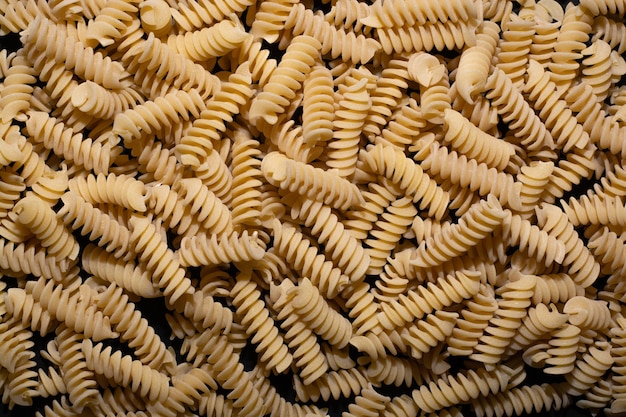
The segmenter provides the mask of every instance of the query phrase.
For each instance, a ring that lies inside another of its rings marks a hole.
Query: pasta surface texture
[[[564,409],[583,409],[591,415],[626,415],[626,59],[626,0],[265,0],[0,0],[0,415],[48,417],[314,417],[432,417],[545,415]]]

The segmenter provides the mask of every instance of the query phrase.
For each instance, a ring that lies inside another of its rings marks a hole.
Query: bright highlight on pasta
[[[117,417],[268,416],[504,417],[576,407],[609,416],[626,414],[626,88],[625,0],[581,0],[577,5],[548,0],[264,0],[0,0],[0,243],[0,415]]]

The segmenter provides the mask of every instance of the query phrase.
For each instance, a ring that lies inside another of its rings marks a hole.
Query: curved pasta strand
[[[13,59],[9,68],[3,81],[3,87],[0,91],[0,95],[1,119],[3,123],[7,123],[14,119],[23,121],[25,117],[25,113],[30,107],[29,100],[34,91],[32,86],[37,80],[35,70],[31,66],[24,54],[20,54]]]
[[[219,238],[214,234],[209,237],[200,235],[191,237],[184,237],[181,241],[180,248],[177,253],[181,266],[186,266],[214,265],[224,263],[260,260],[265,252],[264,248],[261,244],[256,232],[251,235],[245,230],[242,233],[234,232],[230,234],[225,234]]]
[[[261,224],[262,194],[259,188],[263,185],[261,163],[260,159],[261,155],[260,145],[257,140],[253,139],[248,131],[241,129],[237,129],[233,134],[235,139],[232,147],[233,199],[231,203],[233,223],[236,227],[251,226],[257,226]]]
[[[603,227],[588,238],[588,246],[594,256],[602,266],[601,273],[607,275],[615,273],[622,274],[626,269],[626,246],[616,233],[612,231],[607,227]]]
[[[477,417],[499,417],[517,415],[539,413],[551,410],[559,410],[568,407],[571,403],[571,397],[563,390],[562,385],[554,384],[544,383],[539,385],[527,385],[520,387],[516,387],[502,392],[491,394],[485,397],[480,397],[472,401],[472,406],[476,411]]]
[[[137,212],[145,212],[147,208],[145,203],[147,191],[143,182],[139,181],[128,175],[116,175],[112,173],[107,175],[103,174],[82,176],[77,176],[71,179],[69,183],[70,190],[78,195],[88,202],[94,204],[99,204],[108,203],[118,205]]]
[[[308,77],[303,84],[302,120],[303,138],[304,142],[311,145],[328,142],[333,136],[334,103],[333,94],[334,96],[333,79],[332,74],[330,70],[323,66],[317,65],[312,70]]]
[[[180,190],[177,195],[182,201],[181,203],[185,210],[201,228],[202,233],[218,234],[216,235],[228,234],[233,231],[233,222],[232,213],[226,205],[197,178],[184,178],[179,183]],[[179,233],[191,234],[197,232],[192,224],[188,230],[184,230],[180,225],[178,229]]]
[[[422,25],[428,22],[467,21],[478,17],[478,12],[475,4],[469,4],[460,0],[455,0],[445,4],[439,3],[415,3],[404,0],[376,0],[371,7],[370,15],[362,20],[361,18],[361,23],[368,27],[377,28],[391,27],[414,26],[418,23]]]
[[[302,387],[302,382],[299,377],[294,376],[294,386],[296,393],[296,398],[300,401],[317,401],[321,398],[322,400],[327,401],[331,398],[337,400],[341,398],[346,398],[352,395],[359,395],[362,390],[368,388],[368,382],[364,374],[365,371],[360,368],[352,368],[347,370],[332,371],[323,375],[309,386],[306,389]]]
[[[582,330],[590,329],[597,330],[607,330],[611,325],[611,313],[605,301],[589,299],[583,296],[575,296],[568,300],[563,307],[563,313],[568,314],[568,322],[578,327]]]
[[[363,127],[363,132],[368,138],[381,133],[381,129],[388,124],[391,119],[392,112],[401,102],[403,96],[403,92],[408,88],[408,63],[406,59],[392,59],[380,73],[380,74],[375,80],[375,86],[372,90],[368,84],[367,91],[371,90],[370,97],[372,106],[368,108],[367,115]],[[345,82],[348,86],[350,82],[348,78]],[[347,90],[354,88],[349,86]],[[339,91],[342,92],[342,86]],[[357,110],[362,110],[357,107]]]
[[[119,90],[107,90],[102,86],[92,81],[87,81],[79,84],[73,92],[71,99],[71,104],[76,108],[82,112],[96,118],[107,119],[112,119],[116,114],[124,112],[135,106],[143,103],[144,101],[138,91],[132,88],[126,88]]]
[[[533,50],[539,43],[537,38],[540,34],[540,25],[535,22],[523,19],[516,15],[510,14],[509,19],[503,28],[501,40],[497,43],[500,48],[498,55],[498,60],[496,67],[507,75],[514,87],[519,91],[523,86],[527,63],[529,58],[533,58],[541,63],[541,59],[533,53]]]
[[[240,22],[231,20],[223,20],[211,26],[195,31],[177,35],[171,35],[167,37],[167,44],[173,51],[182,55],[196,62],[205,61],[209,59],[223,56],[233,50],[237,49],[246,40],[249,35],[244,31]]]
[[[458,313],[441,311],[437,311],[428,315],[414,324],[404,328],[400,332],[402,339],[410,350],[411,357],[417,359],[421,359],[441,342],[445,340],[451,335],[458,317]]]
[[[196,29],[200,29],[217,21],[222,20],[225,16],[229,16],[234,13],[240,13],[253,4],[251,0],[191,0],[184,3],[177,3],[177,8],[171,8],[170,12],[175,23],[185,32],[191,32]]]
[[[607,370],[610,369],[614,362],[609,349],[600,349],[595,346],[591,346],[576,363],[572,372],[565,375],[566,380],[569,385],[565,391],[572,396],[578,396],[584,393],[600,380]]]
[[[490,71],[490,63],[494,55],[500,34],[500,30],[497,24],[489,21],[484,21],[478,28],[476,38],[476,45],[465,49],[461,56],[456,73],[456,79],[455,84],[459,95],[468,103],[473,103],[476,95],[482,91]]]
[[[577,199],[571,197],[567,202],[561,199],[561,204],[572,225],[577,226],[593,224],[594,225],[622,226],[626,225],[626,221],[624,217],[626,214],[626,209],[621,197],[617,196],[611,198],[607,196],[603,198],[597,195],[591,197],[584,195]]]
[[[405,156],[403,152],[398,150],[391,146],[386,146],[378,144],[367,151],[361,150],[359,156],[363,169],[376,174],[384,176],[405,190],[406,196],[412,198],[414,203],[420,202],[420,209],[424,210],[429,207],[428,215],[440,220],[445,213],[449,200],[448,194],[439,187],[435,181],[425,174],[421,167]]]

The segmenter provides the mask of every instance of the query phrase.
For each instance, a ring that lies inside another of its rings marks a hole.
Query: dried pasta
[[[373,416],[431,417],[540,415],[568,407],[615,415],[626,413],[626,283],[625,140],[624,37],[622,0],[540,1],[276,0],[255,2],[248,0],[0,0],[0,414],[48,416],[250,416],[254,417]]]

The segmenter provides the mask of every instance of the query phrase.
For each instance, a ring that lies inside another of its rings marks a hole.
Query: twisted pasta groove
[[[481,336],[488,325],[498,307],[493,289],[487,285],[481,284],[479,291],[467,304],[467,308],[461,311],[462,318],[458,319],[447,341],[447,352],[454,356],[470,356],[478,343]]]
[[[594,256],[602,266],[601,273],[607,275],[616,273],[621,275],[626,269],[626,246],[616,233],[612,231],[607,227],[603,227],[592,235],[588,240],[588,246]]]
[[[170,129],[174,123],[179,121],[180,119],[188,121],[191,115],[197,118],[206,107],[204,101],[197,90],[191,88],[190,92],[179,90],[161,97],[157,97],[154,101],[148,101],[122,113],[117,114],[114,120],[112,133],[119,136],[126,142],[128,142],[159,131],[163,129]]]
[[[299,375],[305,385],[309,385],[323,375],[328,369],[328,361],[322,352],[316,336],[310,328],[302,324],[298,315],[294,313],[294,308],[289,302],[295,294],[289,291],[295,286],[290,280],[285,280],[276,288],[280,293],[273,307],[279,310],[277,319],[281,321],[281,328],[286,329],[285,338],[293,354],[294,365],[299,368]]]
[[[361,280],[364,276],[369,264],[369,256],[359,242],[350,234],[329,207],[320,202],[309,200],[295,202],[292,206],[291,215],[292,219],[297,219],[304,223],[305,227],[312,227],[311,233],[318,238],[319,242],[324,245],[325,252],[332,260],[338,268],[354,282]]]
[[[405,156],[403,152],[391,146],[385,146],[380,144],[374,146],[368,151],[361,150],[359,155],[362,168],[377,175],[382,175],[401,188],[405,190],[405,195],[412,198],[414,203],[421,202],[419,207],[422,211],[429,207],[428,215],[438,220],[444,216],[449,202],[449,195],[439,187],[435,181],[425,174],[421,167]]]
[[[333,172],[323,170],[304,163],[292,160],[277,152],[271,152],[264,157],[261,163],[261,171],[269,183],[282,189],[322,202],[326,205],[342,210],[355,206],[360,206],[364,201],[357,186]]]
[[[349,277],[343,274],[341,269],[334,267],[333,263],[325,258],[323,254],[319,254],[316,248],[312,246],[308,240],[299,232],[293,227],[283,224],[275,218],[272,224],[274,238],[273,243],[278,255],[282,257],[295,269],[303,276],[308,277],[315,286],[328,298],[334,298],[340,293],[349,282]]]
[[[71,266],[67,259],[58,258],[51,256],[45,251],[41,251],[39,246],[32,243],[21,243],[9,242],[4,239],[0,239],[0,268],[6,271],[10,271],[17,273],[31,274],[37,276],[60,281],[72,265]]]
[[[348,412],[344,413],[342,417],[355,417],[378,416],[380,412],[384,411],[387,404],[391,401],[391,397],[385,396],[377,392],[370,383],[355,399],[353,403],[348,406]]]
[[[564,242],[533,224],[529,221],[516,214],[512,214],[509,210],[506,210],[506,216],[501,220],[503,241],[510,247],[516,246],[527,251],[528,255],[535,258],[539,262],[543,261],[546,266],[549,266],[555,262],[559,264],[563,262],[566,256],[566,246]]]
[[[151,179],[155,182],[159,182],[163,185],[173,185],[183,177],[184,166],[178,164],[176,158],[162,142],[153,138],[145,138],[142,140],[133,141],[131,145],[131,155],[137,158],[137,162],[139,163],[138,170],[145,173],[148,181]]]
[[[191,298],[188,296],[181,298],[175,306],[179,311],[182,307],[182,312],[184,316],[192,321],[200,324],[205,329],[210,327],[217,330],[223,330],[224,334],[229,334],[233,325],[233,314],[231,310],[223,306],[218,302],[214,300],[212,296],[206,295],[199,291],[196,291]],[[182,302],[183,306],[179,307]]]
[[[528,70],[528,78],[523,90],[528,96],[533,105],[534,109],[539,112],[539,116],[544,122],[556,142],[557,147],[562,148],[564,152],[567,152],[573,147],[581,149],[585,148],[589,142],[589,136],[573,115],[566,102],[560,98],[562,96],[556,93],[557,89],[553,81],[550,80],[550,76],[537,61],[530,60]]]
[[[475,43],[475,32],[477,24],[470,22],[461,21],[455,22],[437,22],[428,22],[422,25],[381,28],[377,28],[375,34],[382,50],[387,54],[420,51],[431,51],[433,50],[442,51],[446,49],[461,49],[466,46],[473,46]]]
[[[3,81],[3,87],[0,94],[1,119],[3,123],[9,122],[13,119],[23,120],[25,117],[24,112],[30,108],[29,100],[33,92],[33,88],[30,84],[34,84],[37,80],[35,76],[36,72],[30,65],[24,54],[20,54],[13,59],[9,68]]]
[[[495,197],[476,203],[459,219],[458,223],[435,234],[421,243],[416,252],[415,257],[411,260],[411,264],[419,268],[426,268],[439,265],[466,252],[488,236],[501,224],[506,214]]]
[[[249,0],[216,0],[212,1],[202,0],[190,0],[184,3],[177,3],[177,8],[170,9],[172,17],[176,24],[185,32],[191,32],[196,29],[200,29],[234,13],[240,13],[254,3]]]
[[[241,322],[245,328],[248,335],[252,335],[252,343],[257,345],[256,352],[260,354],[259,360],[264,363],[266,367],[280,373],[284,372],[291,364],[294,358],[285,344],[282,336],[278,331],[273,319],[269,316],[269,312],[262,299],[258,286],[252,278],[251,270],[244,270],[237,275],[237,281],[233,287],[230,294],[233,298],[233,304],[236,309],[236,314],[241,317]]]
[[[326,21],[323,14],[315,13],[311,10],[305,8],[303,4],[296,4],[291,7],[284,26],[286,30],[290,30],[294,36],[301,35],[307,35],[321,40],[321,55],[329,54],[332,59],[340,58],[345,62],[351,61],[351,62],[364,64],[370,61],[381,48],[381,44],[375,39],[365,36],[361,34],[357,35],[352,31],[348,32],[343,29],[334,27],[331,23]]]
[[[435,283],[430,282],[425,286],[418,286],[416,290],[412,290],[400,295],[398,301],[385,302],[380,304],[382,311],[376,314],[378,321],[384,329],[391,330],[401,327],[407,323],[421,318],[432,311],[446,307],[472,297],[477,294],[480,288],[480,276],[478,272],[466,270],[464,271],[457,271],[453,274],[438,278]]]
[[[626,10],[626,3],[622,0],[581,0],[580,5],[581,9],[585,9],[593,16],[612,14],[624,14]]]
[[[394,0],[388,1],[376,0],[370,8],[370,15],[362,20],[361,18],[361,23],[371,28],[391,27],[414,26],[418,23],[422,25],[428,22],[466,21],[478,18],[478,11],[475,4],[469,4],[460,0],[456,0],[446,3],[415,3],[404,0]]]
[[[105,248],[106,252],[112,252],[116,258],[122,257],[128,253],[129,245],[130,231],[124,226],[74,193],[68,192],[61,198],[63,205],[57,213],[57,217],[62,219],[63,223],[68,226],[73,230],[79,230],[82,236],[89,234],[89,241],[97,241],[98,245]]]
[[[413,390],[412,396],[419,409],[428,412],[434,412],[458,403],[476,399],[476,398],[505,390],[510,379],[510,368],[502,365],[496,367],[494,371],[489,372],[480,367],[477,371],[473,370],[433,381],[426,385],[422,385],[417,389]]]
[[[249,35],[244,31],[240,22],[231,20],[223,20],[212,26],[195,31],[177,35],[170,35],[167,39],[167,44],[174,52],[179,53],[188,58],[196,62],[203,61],[213,58],[220,57],[237,48],[246,40]]]
[[[242,130],[236,130],[234,133],[235,139],[232,147],[233,199],[231,203],[233,223],[236,227],[251,226],[257,226],[261,224],[262,194],[260,189],[263,184],[261,180],[262,176],[261,163],[259,159],[261,155],[258,141],[252,138],[249,132]]]
[[[174,359],[152,327],[130,301],[122,288],[113,283],[103,292],[96,295],[96,304],[109,319],[113,329],[120,334],[120,339],[128,344],[130,348],[135,349],[135,354],[143,364],[156,369],[173,365]]]
[[[54,171],[51,170],[43,174],[35,183],[31,185],[31,190],[32,194],[36,195],[52,207],[54,207],[62,196],[67,190],[69,183],[69,178],[67,169],[64,165],[60,170]]]
[[[158,288],[152,281],[148,271],[132,263],[119,258],[115,254],[111,254],[95,245],[89,243],[83,251],[81,259],[81,266],[89,273],[107,282],[114,283],[120,287],[137,295],[148,298],[154,298],[160,295]]]
[[[71,104],[77,109],[84,113],[96,118],[107,119],[111,119],[117,114],[128,110],[138,104],[143,103],[143,99],[136,89],[130,88],[126,88],[119,90],[107,90],[102,86],[92,81],[86,81],[78,85],[72,93]]]
[[[139,217],[134,216],[129,220],[131,233],[130,238],[131,244],[138,256],[139,261],[145,264],[147,269],[151,272],[153,282],[158,281],[158,286],[163,289],[164,294],[172,304],[186,293],[193,293],[194,289],[191,284],[190,279],[185,276],[185,271],[181,266],[175,254],[161,238],[154,225],[149,218]]]
[[[105,47],[111,45],[123,36],[126,32],[128,26],[134,19],[138,11],[137,2],[133,0],[107,0],[105,5],[94,19],[90,21],[87,27],[87,42],[89,46],[95,47],[98,43]]]
[[[563,308],[563,312],[569,315],[568,322],[578,327],[582,330],[590,329],[595,330],[601,330],[608,329],[611,325],[611,313],[605,301],[588,299],[583,296],[575,296],[567,301]]]
[[[581,82],[590,86],[597,99],[601,102],[607,98],[610,87],[612,83],[611,79],[615,74],[616,61],[620,60],[612,54],[612,50],[608,43],[600,40],[595,42],[590,46],[582,50],[582,54],[584,58],[582,61],[582,75]]]
[[[608,43],[611,48],[617,51],[620,55],[626,51],[626,25],[622,22],[617,21],[611,18],[604,16],[596,16],[593,21],[592,28],[592,41],[602,40]]]
[[[507,22],[502,32],[502,38],[498,45],[500,48],[498,55],[498,61],[495,67],[507,75],[516,90],[521,91],[524,83],[524,77],[529,57],[541,62],[536,56],[530,55],[534,46],[538,44],[535,34],[539,32],[538,25],[534,22],[523,19],[516,15],[510,14]]]
[[[317,401],[321,398],[327,402],[330,398],[337,399],[354,395],[359,395],[362,390],[368,388],[368,382],[361,368],[352,368],[347,370],[332,371],[323,375],[304,390],[302,387],[302,382],[299,377],[294,376],[294,384],[297,400],[306,402],[310,400]]]
[[[5,140],[0,140],[0,165],[5,166],[17,161],[21,159],[23,155],[18,145],[14,143],[10,143]]]
[[[145,203],[147,191],[144,183],[127,175],[116,175],[113,173],[107,175],[103,174],[93,175],[92,173],[85,176],[77,176],[71,179],[69,183],[69,188],[71,192],[75,193],[86,201],[93,204],[104,204],[106,203],[118,205],[137,212],[145,212],[147,208]]]
[[[394,120],[390,121],[381,133],[382,137],[376,137],[374,143],[379,143],[388,144],[402,149],[413,142],[415,137],[419,135],[426,126],[426,121],[417,104],[415,99],[410,98],[408,105],[402,106],[396,115]]]
[[[583,295],[584,289],[575,283],[569,275],[560,273],[562,274],[554,274],[538,276],[536,282],[534,293],[531,302],[536,305],[540,303],[548,304],[549,303],[565,302],[573,297]]]
[[[31,339],[32,333],[28,328],[28,324],[14,318],[0,323],[0,349],[2,352],[2,359],[0,359],[0,364],[10,372],[15,373],[16,368],[22,363],[33,358],[35,353],[30,350],[35,344]]]
[[[48,334],[56,324],[52,316],[48,311],[43,309],[40,303],[36,302],[31,294],[27,294],[25,290],[18,288],[10,288],[6,291],[5,298],[5,311],[16,320],[21,320],[22,324],[29,327],[34,331],[38,331],[42,335]]]
[[[566,390],[566,393],[574,396],[578,396],[584,393],[600,380],[609,368],[610,369],[614,362],[609,349],[600,349],[595,346],[591,346],[585,354],[581,358],[576,361],[574,368],[571,373],[566,374],[565,378],[569,386]]]
[[[375,79],[375,87],[371,92],[371,106],[368,110],[368,113],[363,126],[363,132],[368,138],[381,133],[381,128],[387,124],[391,118],[392,110],[398,106],[402,97],[402,91],[408,88],[408,81],[409,77],[408,68],[408,63],[406,59],[392,59],[388,64],[381,72],[379,77]]]
[[[514,337],[517,331],[522,326],[522,318],[526,316],[526,309],[531,303],[530,299],[536,282],[536,277],[532,275],[522,275],[518,281],[510,281],[504,286],[499,288],[502,298],[498,300],[498,307],[483,334],[479,339],[479,343],[474,347],[474,353],[468,358],[487,364],[495,364],[499,362],[501,357],[505,353],[506,347]]]
[[[505,356],[509,357],[515,353],[527,347],[536,342],[553,331],[562,327],[568,319],[568,313],[561,314],[553,303],[549,307],[545,304],[539,304],[535,307],[528,308],[527,316],[523,319],[522,323],[505,352]]]
[[[535,206],[541,199],[545,186],[549,183],[549,179],[554,169],[554,164],[552,161],[548,162],[539,161],[541,162],[531,162],[531,164],[523,166],[517,176],[517,181],[523,183],[520,192],[520,197],[522,208],[519,215],[526,219],[533,214]]]
[[[29,229],[38,239],[43,247],[47,249],[49,255],[57,257],[60,259],[67,258],[70,260],[76,260],[80,249],[77,241],[64,226],[54,211],[45,201],[34,195],[30,195],[23,198],[15,204],[14,210],[18,217],[18,221]]]
[[[233,223],[232,214],[228,207],[211,191],[197,178],[184,178],[179,182],[180,190],[177,196],[182,199],[182,206],[203,229],[200,232],[221,235],[233,232]],[[186,231],[179,226],[178,232],[195,233],[193,225]]]
[[[67,388],[63,378],[54,367],[48,367],[47,373],[43,368],[38,369],[39,391],[39,395],[44,398],[54,397],[60,394],[67,394]]]
[[[260,117],[269,124],[275,124],[278,120],[278,116],[284,113],[289,104],[295,97],[297,91],[301,89],[304,81],[307,77],[319,56],[320,50],[322,46],[319,40],[309,35],[301,35],[295,37],[290,43],[282,59],[261,92],[252,100],[248,116],[251,122],[255,124]]]
[[[56,340],[61,362],[60,367],[62,373],[72,406],[79,410],[97,400],[99,393],[94,373],[89,370],[85,361],[85,356],[81,349],[81,344],[83,339],[83,335],[73,332],[67,327],[62,326],[58,332]]]
[[[113,352],[111,347],[104,348],[103,344],[100,343],[94,346],[91,340],[87,339],[82,341],[81,349],[85,357],[85,362],[88,368],[96,373],[111,379],[116,383],[124,387],[130,388],[132,392],[138,392],[143,396],[148,398],[152,401],[157,401],[162,402],[166,400],[170,392],[169,378],[157,370],[143,364],[137,360],[133,360],[131,355],[122,355],[121,351]]]
[[[529,151],[537,150],[546,145],[551,146],[554,142],[554,140],[544,124],[527,102],[519,89],[513,83],[510,78],[503,70],[496,68],[490,76],[488,77],[484,88],[486,92],[486,98],[490,100],[492,105],[495,106],[503,121],[507,123],[510,130],[514,131],[514,136],[521,139],[521,144],[526,146]]]
[[[556,206],[542,203],[538,206],[536,210],[538,225],[551,236],[556,238],[565,244],[565,251],[566,255],[562,263],[563,266],[568,268],[568,271],[575,283],[585,288],[592,284],[598,277],[600,270],[600,265],[593,257],[592,253],[584,244],[577,234],[567,215]]]
[[[513,147],[509,143],[489,135],[481,130],[466,119],[457,111],[447,108],[444,112],[444,123],[446,131],[444,138],[444,143],[450,144],[454,149],[465,155],[470,159],[475,159],[480,163],[484,163],[490,167],[502,170],[508,165],[510,158],[515,152]]]
[[[404,328],[400,332],[402,339],[410,349],[411,356],[416,359],[422,359],[425,354],[431,351],[438,343],[442,342],[451,335],[458,317],[458,313],[441,311],[437,311],[428,315],[417,323]]]
[[[361,32],[365,34],[369,33],[369,29],[363,25],[362,21],[360,20],[370,15],[370,7],[365,3],[355,0],[338,0],[333,6],[329,12],[325,14],[325,20],[333,24],[340,29],[342,27],[346,30],[351,30],[358,33]]]
[[[55,23],[38,15],[22,35],[22,43],[43,53],[48,57],[53,59],[59,64],[63,64],[67,70],[72,71],[79,77],[85,80],[92,81],[108,89],[121,89],[130,86],[129,74],[124,70],[122,65],[99,52],[95,52],[93,48],[87,47],[70,33],[65,25]]]
[[[490,63],[494,55],[499,38],[500,32],[499,26],[495,23],[486,21],[479,26],[476,37],[476,45],[469,48],[465,49],[461,56],[456,74],[456,79],[455,84],[459,95],[468,103],[473,103],[475,98],[483,89],[490,71]]]
[[[83,166],[88,170],[94,170],[96,174],[107,173],[111,164],[110,158],[111,152],[111,146],[109,143],[95,142],[89,138],[84,138],[82,134],[76,133],[70,128],[66,128],[63,122],[58,121],[44,112],[30,112],[26,124],[26,130],[36,143],[42,143],[46,148],[51,150],[57,155],[61,156],[67,160]]]
[[[311,145],[317,144],[318,142],[325,143],[332,139],[333,135],[334,103],[333,95],[334,93],[332,72],[324,66],[317,65],[312,70],[308,77],[303,84],[303,95],[302,132],[304,143]]]
[[[362,240],[366,239],[370,231],[374,228],[374,224],[378,221],[379,216],[384,213],[391,203],[404,194],[395,187],[391,186],[388,187],[371,182],[368,185],[369,191],[362,191],[361,194],[364,201],[359,208],[347,211],[346,216],[347,220],[342,221],[345,227],[356,239]]]
[[[233,116],[239,114],[241,107],[252,98],[253,92],[250,86],[252,80],[248,64],[244,63],[239,66],[236,71],[230,75],[227,82],[221,84],[221,88],[208,102],[198,117],[193,121],[192,126],[176,146],[175,150],[177,158],[181,163],[197,169],[213,148],[213,144],[218,142],[221,138],[220,134],[226,130],[226,122],[233,122]]]
[[[568,202],[561,200],[561,204],[570,221],[575,227],[583,225],[599,225],[622,226],[626,225],[626,209],[621,197],[617,196],[613,197],[601,197],[597,195],[590,196],[584,195],[578,199],[571,197]]]
[[[210,238],[202,235],[189,237],[182,238],[180,248],[177,253],[180,264],[185,267],[191,266],[212,265],[225,263],[258,260],[262,258],[265,250],[256,232],[251,235],[245,229],[242,233],[235,232],[228,234],[224,234],[218,239],[217,235],[213,234]]]
[[[539,357],[549,366],[545,367],[543,371],[548,374],[555,375],[563,375],[571,373],[574,368],[576,359],[579,342],[580,329],[576,326],[566,323],[563,327],[556,330],[550,334],[549,347],[545,353],[545,357]]]
[[[562,385],[544,383],[539,385],[526,385],[490,395],[473,400],[471,404],[476,413],[477,417],[497,417],[517,415],[521,415],[525,413],[540,413],[544,411],[560,409],[567,407],[571,403],[570,396],[563,390]]]

